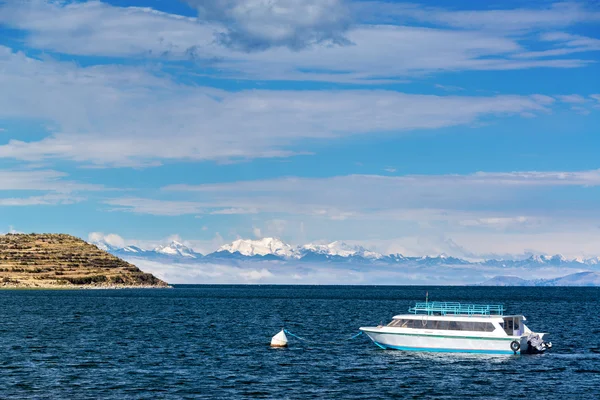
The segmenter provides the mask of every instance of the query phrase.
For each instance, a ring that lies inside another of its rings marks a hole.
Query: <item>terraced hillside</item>
[[[57,287],[83,287],[87,288],[102,287],[167,287],[168,285],[151,274],[143,272],[134,265],[120,259],[76,237],[64,234],[8,234],[0,236],[0,287],[28,287],[32,288]]]

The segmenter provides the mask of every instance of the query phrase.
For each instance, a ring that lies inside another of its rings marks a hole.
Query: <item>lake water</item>
[[[181,286],[171,290],[25,291],[0,291],[0,398],[70,399],[284,398],[478,398],[493,399],[540,398],[600,398],[600,288],[375,287],[271,286]],[[502,356],[414,353],[378,349],[365,335],[347,341],[360,327],[386,322],[395,314],[404,313],[414,300],[423,300],[427,289],[430,300],[505,303],[509,312],[526,314],[529,327],[536,331],[549,331],[554,347],[550,353],[536,356]],[[312,341],[305,342],[292,338],[288,349],[270,349],[269,339],[283,327]]]

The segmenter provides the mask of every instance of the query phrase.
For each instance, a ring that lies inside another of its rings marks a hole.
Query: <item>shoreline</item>
[[[37,285],[33,286],[27,285],[0,285],[0,291],[5,290],[104,290],[127,289],[175,289],[172,285],[161,286],[145,285],[102,285],[104,286],[96,285]]]

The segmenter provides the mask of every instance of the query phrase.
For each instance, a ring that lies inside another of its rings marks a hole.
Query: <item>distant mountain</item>
[[[497,276],[478,285],[479,286],[600,286],[600,273],[589,271],[585,271],[557,278],[549,279],[526,280],[515,276]]]
[[[487,260],[480,264],[497,267],[521,267],[544,266],[544,265],[551,266],[564,266],[579,267],[587,265],[598,265],[598,258],[594,258],[586,260],[580,257],[572,259],[568,259],[558,253],[557,255],[552,256],[542,255],[533,255],[528,258],[519,260],[505,260],[501,259]]]
[[[95,245],[100,249],[120,257],[129,257],[142,258],[151,260],[156,259],[182,259],[195,260],[203,257],[202,254],[195,252],[190,248],[177,241],[173,241],[167,245],[162,245],[150,250],[146,250],[136,246],[127,246],[122,248],[116,247],[102,241],[89,242]]]
[[[479,286],[536,286],[532,281],[523,279],[515,276],[496,276],[478,285]]]
[[[428,256],[417,258],[406,258],[409,260],[414,260],[417,264],[426,266],[433,265],[467,265],[472,264],[471,262],[461,259],[453,257],[450,257],[444,254],[440,254],[442,255],[431,257],[433,256]]]
[[[120,250],[125,253],[143,253],[146,251],[136,246],[127,246],[121,249]]]
[[[326,244],[311,243],[299,246],[292,246],[277,238],[270,237],[256,240],[246,239],[239,239],[220,247],[217,251],[203,255],[177,241],[149,250],[134,246],[119,248],[104,242],[93,242],[99,248],[121,257],[176,261],[181,263],[204,262],[280,261],[284,262],[319,263],[339,263],[369,265],[406,265],[426,267],[443,266],[478,265],[497,268],[524,268],[555,267],[576,268],[580,270],[585,267],[595,269],[600,267],[600,257],[586,259],[582,258],[568,259],[561,255],[533,255],[524,259],[494,259],[474,262],[444,254],[415,257],[411,257],[400,254],[382,254],[357,245],[350,245],[339,240]]]
[[[600,286],[600,274],[595,272],[589,271],[585,271],[587,272],[582,272],[568,275],[560,278],[551,279],[545,281],[543,286]]]
[[[220,247],[217,251],[219,253],[223,252],[230,253],[238,253],[243,256],[251,257],[256,256],[264,256],[271,255],[284,258],[290,258],[294,256],[296,250],[290,245],[285,243],[279,239],[275,238],[264,238],[259,240],[248,240],[240,239],[226,245]]]
[[[152,250],[156,253],[171,256],[178,256],[186,258],[197,258],[202,255],[196,253],[190,248],[177,241],[173,241],[169,244],[164,246],[159,246]]]
[[[297,251],[301,258],[307,255],[314,254],[322,255],[328,257],[341,257],[345,258],[350,257],[359,257],[367,259],[379,259],[384,257],[382,254],[368,250],[362,246],[350,245],[339,241],[335,241],[328,244],[307,244],[299,247]]]

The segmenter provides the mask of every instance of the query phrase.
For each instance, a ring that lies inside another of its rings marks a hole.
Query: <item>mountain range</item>
[[[590,271],[586,271],[551,279],[540,279],[528,280],[513,276],[497,276],[478,285],[481,286],[600,286],[600,273]]]
[[[392,264],[390,265],[405,264],[421,266],[454,265],[477,265],[506,268],[515,267],[534,267],[549,266],[578,268],[600,268],[600,257],[567,259],[561,255],[535,255],[522,259],[492,259],[481,261],[471,261],[442,254],[432,256],[414,257],[405,256],[401,254],[383,254],[371,251],[361,246],[351,245],[339,241],[335,241],[328,244],[307,244],[299,246],[292,246],[276,238],[264,238],[259,240],[239,239],[222,246],[214,252],[206,254],[197,253],[191,248],[177,241],[148,250],[136,246],[116,247],[102,241],[98,242],[90,242],[99,248],[117,256],[141,258],[151,260],[161,260],[175,262],[208,262],[220,260],[269,261],[294,261],[312,263]]]

